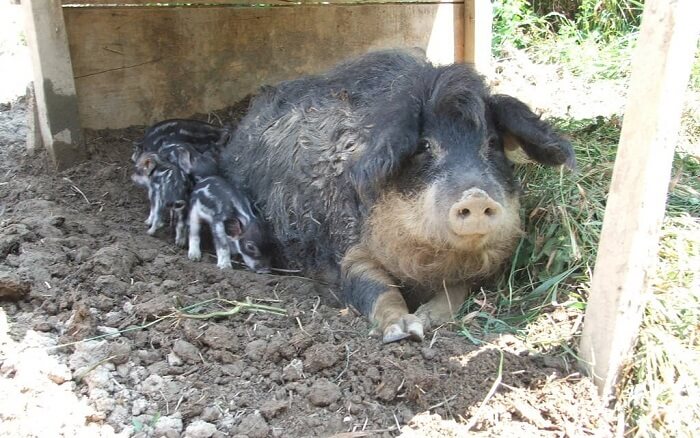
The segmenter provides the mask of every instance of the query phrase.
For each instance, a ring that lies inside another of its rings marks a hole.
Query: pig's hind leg
[[[346,301],[369,318],[372,322],[377,324],[382,333],[383,343],[389,343],[408,338],[414,340],[422,340],[424,336],[422,321],[416,316],[409,313],[407,305],[399,289],[394,284],[395,282],[361,245],[357,245],[347,252],[341,264],[342,274],[342,286]]]
[[[175,240],[177,246],[183,248],[186,244],[186,236],[185,238],[187,221],[186,220],[186,206],[187,204],[183,201],[176,201],[173,208],[175,215],[176,220],[175,231],[176,235]]]

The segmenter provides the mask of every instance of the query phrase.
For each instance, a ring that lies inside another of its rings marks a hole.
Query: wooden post
[[[27,87],[25,97],[27,105],[27,137],[26,144],[29,154],[32,155],[42,148],[43,150],[43,143],[41,135],[39,118],[37,108],[33,83],[30,83]]]
[[[474,64],[475,68],[482,74],[486,75],[490,75],[491,45],[492,9],[491,0],[465,0],[465,24],[464,28],[465,38],[465,62]]]
[[[82,140],[73,72],[61,4],[61,0],[23,0],[26,25],[26,35],[34,71],[34,88],[39,126],[44,146],[57,169],[63,169],[86,159],[87,155]]]
[[[657,251],[660,226],[663,220],[674,149],[678,133],[684,92],[686,88],[698,36],[698,0],[646,0],[641,29],[633,59],[631,77],[622,131],[609,194],[580,346],[580,355],[605,400],[612,394],[621,368],[628,359],[638,332],[648,291],[647,277],[652,274]]]

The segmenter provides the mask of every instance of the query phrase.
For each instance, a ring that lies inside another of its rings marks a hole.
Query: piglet
[[[200,241],[200,228],[202,220],[208,224],[212,232],[217,255],[217,266],[222,269],[231,267],[231,253],[239,253],[247,267],[258,273],[270,273],[273,246],[263,223],[255,214],[248,198],[238,189],[216,175],[201,179],[194,187],[190,197],[189,226],[189,248],[188,257],[192,260],[201,260]]]
[[[188,143],[195,147],[197,151],[202,153],[212,149],[218,149],[225,145],[228,140],[230,133],[227,128],[219,127],[201,121],[185,119],[170,119],[158,123],[152,126],[147,129],[142,140],[133,143],[132,161],[136,161],[142,152],[157,152],[165,143]]]
[[[147,152],[141,154],[136,161],[135,172],[132,176],[132,180],[138,184],[147,187],[150,204],[150,212],[145,224],[150,226],[147,232],[150,235],[154,235],[158,229],[163,226],[163,215],[168,208],[171,214],[171,223],[175,221],[176,245],[184,247],[186,241],[185,237],[186,221],[186,209],[188,204],[190,183],[187,176],[181,169],[164,160],[157,153]]]
[[[198,181],[205,177],[217,175],[218,171],[217,159],[218,155],[215,151],[211,150],[203,152],[199,152],[194,145],[189,143],[168,141],[162,145],[158,152],[158,154],[172,164],[177,166],[189,176],[191,177],[194,182]]]

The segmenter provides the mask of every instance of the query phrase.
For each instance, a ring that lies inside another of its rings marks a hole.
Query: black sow
[[[229,180],[245,188],[270,224],[290,268],[302,268],[309,275],[340,283],[346,300],[380,327],[385,343],[407,338],[422,340],[426,328],[452,318],[470,289],[497,271],[510,256],[520,233],[518,186],[506,153],[516,143],[528,157],[542,164],[576,166],[572,146],[520,101],[510,96],[491,94],[481,77],[467,65],[434,66],[413,52],[388,51],[371,53],[346,62],[324,74],[305,77],[263,89],[223,151],[220,167]]]

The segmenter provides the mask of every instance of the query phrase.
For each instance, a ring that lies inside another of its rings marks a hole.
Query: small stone
[[[186,341],[182,340],[177,340],[173,345],[173,352],[183,360],[190,363],[196,363],[201,362],[199,351],[194,345]]]
[[[238,434],[242,434],[247,436],[250,438],[264,438],[268,436],[270,429],[267,423],[260,413],[256,411],[244,416],[236,429]]]
[[[182,366],[184,363],[180,357],[176,354],[174,352],[170,352],[167,356],[167,361],[170,366],[177,367]]]
[[[282,377],[285,381],[296,381],[302,379],[304,375],[303,376],[304,363],[299,359],[293,359],[290,363],[283,368]]]
[[[158,437],[162,436],[166,436],[168,437],[172,436],[179,437],[183,427],[182,419],[178,417],[174,416],[164,416],[159,418],[154,427],[154,436]]]
[[[307,397],[312,405],[320,407],[325,407],[339,400],[341,396],[341,390],[337,385],[325,379],[318,379],[312,386]]]
[[[210,438],[216,431],[216,426],[210,423],[201,420],[197,420],[188,425],[185,431],[185,437],[192,438]]]

